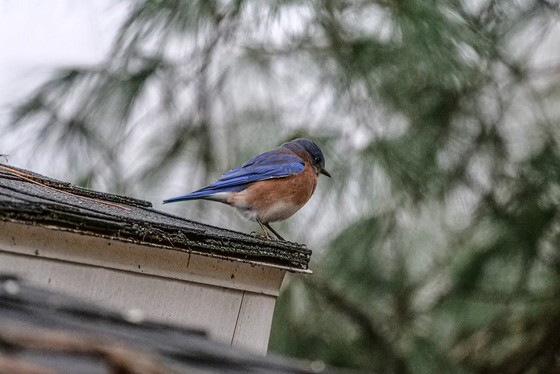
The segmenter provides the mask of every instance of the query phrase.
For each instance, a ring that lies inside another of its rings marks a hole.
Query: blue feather
[[[288,151],[279,148],[259,155],[252,158],[244,164],[233,169],[227,172],[223,175],[215,182],[208,186],[189,194],[168,199],[163,202],[168,203],[204,198],[222,192],[234,192],[243,190],[251,183],[269,179],[286,177],[290,175],[301,173],[304,168],[304,163],[301,158]]]

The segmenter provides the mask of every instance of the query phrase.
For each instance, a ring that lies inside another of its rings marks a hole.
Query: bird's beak
[[[323,169],[322,170],[321,168],[320,173],[330,178],[332,178],[330,174],[327,170]]]

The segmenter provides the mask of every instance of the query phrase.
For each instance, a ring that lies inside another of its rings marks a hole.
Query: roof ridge
[[[149,202],[123,196],[99,192],[75,186],[22,169],[0,164],[0,221],[10,221],[43,226],[64,231],[78,232],[82,234],[112,238],[121,241],[131,241],[146,245],[181,251],[195,251],[205,256],[220,257],[287,268],[291,271],[307,271],[312,252],[305,245],[293,242],[265,240],[257,236],[193,221],[156,209]]]
[[[15,167],[0,163],[0,178],[20,179],[28,183],[30,183],[26,178],[52,188],[70,193],[74,195],[90,198],[97,199],[108,202],[119,203],[130,206],[145,207],[151,208],[153,206],[151,202],[126,196],[115,194],[101,192],[78,186],[73,185],[69,182],[65,182],[44,176],[40,174],[24,169]]]

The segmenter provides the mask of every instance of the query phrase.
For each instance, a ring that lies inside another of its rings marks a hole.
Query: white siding
[[[232,345],[245,347],[262,353],[266,353],[272,319],[276,298],[272,296],[245,292],[241,303],[241,307],[232,340]]]
[[[274,305],[286,270],[235,261],[207,257],[188,253],[112,240],[107,238],[82,235],[77,233],[0,221],[0,271],[17,274],[41,286],[51,287],[121,311],[141,310],[144,316],[172,323],[202,328],[213,337],[236,346],[243,346],[260,353],[266,353]]]

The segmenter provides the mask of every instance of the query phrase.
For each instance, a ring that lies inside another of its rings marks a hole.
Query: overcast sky
[[[43,81],[56,67],[72,65],[94,64],[104,56],[124,14],[124,4],[116,5],[114,0],[0,0],[0,121],[7,121],[9,104],[27,93]],[[10,159],[10,163],[24,167],[28,164],[26,160],[19,159],[15,153]]]

